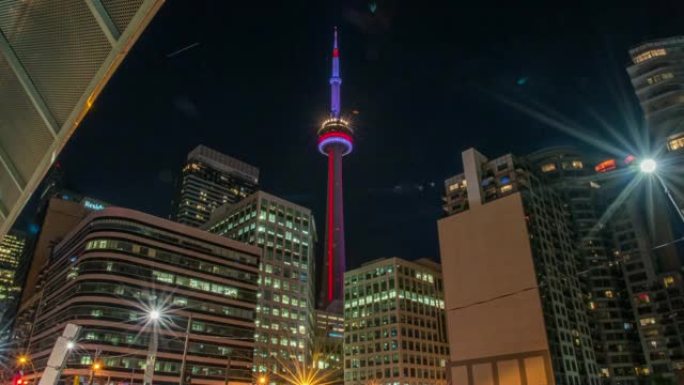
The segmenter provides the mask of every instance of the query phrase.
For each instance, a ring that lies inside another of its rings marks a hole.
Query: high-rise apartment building
[[[684,150],[684,74],[684,36],[678,36],[644,43],[628,51],[633,61],[627,70],[643,111],[647,126],[659,148],[665,147],[670,151],[679,151]]]
[[[7,325],[9,321],[6,317],[7,313],[12,312],[20,294],[21,290],[17,277],[17,271],[26,248],[27,237],[24,234],[16,232],[10,232],[1,239],[0,244],[0,338],[2,338]]]
[[[523,377],[528,384],[596,385],[600,383],[585,300],[579,278],[579,266],[570,218],[562,198],[544,183],[543,177],[524,159],[508,155],[490,160],[472,148],[462,153],[464,173],[446,181],[448,217],[441,219],[438,225],[443,273],[446,278],[444,286],[450,346],[448,370],[451,384],[522,384]]]
[[[257,372],[268,374],[271,382],[280,382],[276,373],[282,373],[285,365],[293,359],[305,364],[310,360],[314,330],[313,267],[316,236],[314,219],[310,210],[267,193],[259,191],[234,204],[227,204],[215,210],[210,221],[204,227],[212,233],[261,247],[263,252],[259,281],[259,296],[256,316],[255,351],[254,365]]]
[[[55,246],[41,275],[39,303],[28,345],[18,352],[29,356],[33,370],[28,371],[28,379],[40,376],[57,337],[68,322],[82,327],[76,348],[70,351],[62,375],[63,382],[77,383],[74,377],[95,378],[94,382],[142,382],[146,359],[153,354],[151,340],[155,332],[159,336],[153,383],[180,383],[183,369],[183,378],[195,384],[234,383],[252,384],[253,341],[260,249],[170,221],[127,209],[110,207],[92,213],[71,231]],[[153,327],[151,316],[153,309],[159,312],[159,328]]]
[[[644,115],[647,128],[655,144],[655,148],[648,148],[658,163],[658,170],[651,176],[645,192],[641,196],[642,202],[650,202],[650,207],[630,201],[629,210],[620,219],[623,225],[616,225],[616,249],[628,262],[629,273],[628,286],[635,298],[636,309],[642,329],[642,340],[651,369],[655,374],[674,375],[679,382],[684,382],[684,306],[684,283],[681,278],[683,253],[672,243],[681,227],[681,214],[684,204],[681,195],[676,193],[684,188],[681,179],[677,177],[684,164],[684,36],[677,36],[643,43],[629,51],[631,62],[627,70]],[[668,197],[665,189],[676,192]],[[645,219],[642,223],[632,224]]]
[[[643,352],[630,293],[626,285],[623,258],[615,252],[612,228],[615,219],[605,216],[607,212],[624,217],[624,205],[608,210],[616,189],[606,179],[613,179],[609,174],[600,173],[595,170],[595,165],[604,163],[571,147],[557,147],[538,151],[528,156],[533,168],[544,178],[545,184],[559,195],[570,218],[573,240],[577,252],[578,274],[587,303],[592,340],[601,377],[603,384],[638,385],[650,371]],[[607,164],[612,164],[610,159]]]
[[[235,203],[257,190],[259,178],[259,169],[253,166],[226,155],[202,145],[199,145],[189,153],[178,182],[178,190],[173,205],[172,219],[180,223],[195,227],[199,227],[208,221],[213,210],[226,203]]]
[[[370,262],[345,273],[345,314],[344,377],[345,384],[360,385],[371,383],[391,384],[430,385],[447,384],[446,363],[448,356],[447,330],[444,307],[442,274],[439,264],[425,259],[410,261],[398,258],[388,258]]]

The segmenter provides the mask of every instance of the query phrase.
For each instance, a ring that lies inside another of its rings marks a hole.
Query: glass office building
[[[215,210],[210,221],[205,227],[212,233],[261,247],[263,251],[259,282],[259,294],[256,318],[256,329],[255,340],[256,348],[254,365],[257,373],[267,373],[271,382],[279,382],[280,376],[270,374],[282,372],[294,359],[306,364],[311,356],[314,327],[313,273],[314,259],[314,246],[316,237],[314,220],[310,210],[267,193],[259,191],[235,204],[227,204]]]

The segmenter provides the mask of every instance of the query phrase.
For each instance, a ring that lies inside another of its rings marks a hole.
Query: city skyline
[[[291,6],[263,12],[264,27],[251,26],[235,15],[251,15],[260,10],[243,4],[235,13],[216,3],[196,8],[166,3],[99,99],[59,159],[72,186],[94,197],[164,217],[168,216],[174,180],[186,154],[200,143],[261,168],[263,189],[311,208],[322,226],[325,209],[325,166],[316,150],[314,134],[326,110],[326,89],[320,86],[328,77],[329,28],[338,24],[345,53],[345,104],[353,116],[358,135],[354,157],[348,158],[345,199],[356,203],[346,207],[348,264],[351,268],[378,256],[402,255],[410,259],[437,256],[437,238],[433,218],[440,215],[441,180],[458,168],[458,152],[473,145],[489,153],[528,152],[553,144],[577,141],[501,102],[497,96],[545,101],[546,106],[580,123],[595,136],[605,132],[591,115],[595,112],[618,128],[627,125],[621,114],[623,96],[630,113],[641,116],[624,67],[628,49],[650,39],[677,35],[676,23],[638,24],[638,19],[658,17],[646,6],[616,9],[617,17],[606,20],[582,7],[560,10],[526,7],[509,10],[519,21],[475,7],[463,9],[461,27],[449,24],[441,6],[406,9],[380,2],[374,14],[364,4]],[[208,18],[205,27],[186,35],[173,31],[185,16]],[[312,19],[314,14],[322,16],[300,30],[286,28],[291,21]],[[481,27],[467,20],[465,13],[487,20]],[[525,41],[525,35],[542,31],[534,42]],[[228,17],[234,24],[210,21],[219,17]],[[422,17],[436,22],[423,29]],[[231,46],[243,53],[233,58]],[[130,182],[124,185],[114,183],[122,177]],[[244,39],[233,31],[246,30]],[[139,84],[137,93],[126,92]],[[478,77],[466,76],[477,69]],[[559,20],[558,27],[547,20]],[[673,5],[672,13],[682,12]]]
[[[177,385],[684,385],[684,51],[684,33],[675,16],[684,16],[684,4],[610,6],[584,0],[567,7],[521,3],[496,6],[431,3],[411,6],[380,0],[264,5],[154,0],[53,1],[0,4],[0,100],[11,100],[0,112],[0,217],[5,235],[0,300],[0,385],[110,384]],[[52,101],[67,87],[74,92],[59,109]],[[74,72],[91,77],[81,98]],[[92,72],[110,47],[109,67]],[[56,141],[43,150],[45,125]],[[41,160],[27,183],[27,170]]]

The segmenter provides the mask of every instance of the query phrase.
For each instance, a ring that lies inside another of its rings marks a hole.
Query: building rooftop
[[[237,174],[255,183],[258,183],[259,175],[259,168],[210,148],[203,145],[199,145],[189,153],[187,157],[187,161],[194,160],[202,161],[221,171],[233,174]]]
[[[661,39],[653,39],[636,46],[629,50],[629,54],[633,57],[645,50],[653,48],[658,48],[676,45],[679,46],[684,46],[684,36],[674,36]]]
[[[389,257],[385,258],[379,258],[363,263],[360,267],[353,269],[348,270],[346,273],[353,272],[359,270],[363,270],[368,267],[378,264],[387,263],[387,261],[394,261],[418,265],[429,268],[434,270],[441,271],[441,266],[439,263],[435,262],[428,258],[421,258],[414,260],[408,260],[403,258],[397,257]]]

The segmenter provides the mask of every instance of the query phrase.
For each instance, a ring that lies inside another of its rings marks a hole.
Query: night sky
[[[554,110],[580,125],[593,136],[604,136],[595,114],[621,130],[632,118],[641,119],[624,68],[628,61],[627,49],[645,40],[683,34],[684,6],[681,1],[576,1],[565,9],[550,2],[510,2],[480,6],[474,1],[194,1],[169,0],[131,51],[59,158],[69,187],[90,196],[164,217],[170,212],[175,180],[187,153],[200,143],[260,167],[262,189],[313,209],[322,235],[326,180],[326,160],[316,151],[315,133],[328,108],[332,25],[339,25],[342,68],[342,108],[351,118],[357,133],[355,151],[344,160],[346,233],[348,266],[354,267],[367,260],[389,256],[438,258],[436,220],[441,217],[442,180],[461,171],[460,152],[472,146],[493,158],[509,152],[523,154],[546,146],[575,142],[571,137],[523,113],[502,100]]]

